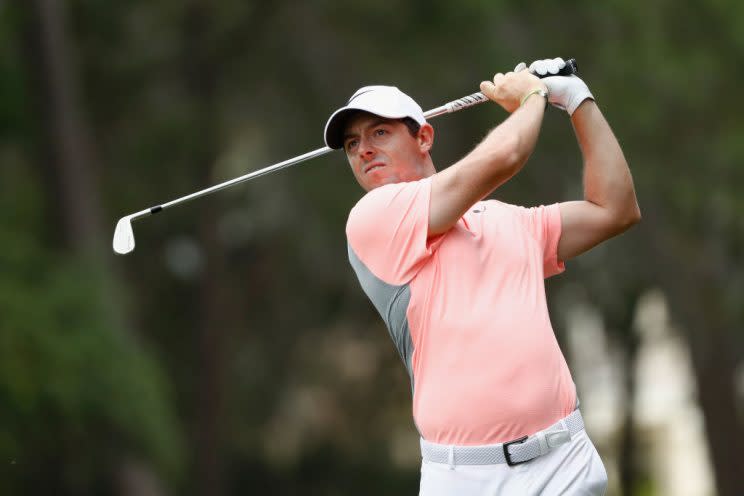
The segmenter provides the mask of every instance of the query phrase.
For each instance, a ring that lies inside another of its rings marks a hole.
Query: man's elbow
[[[512,175],[519,171],[524,164],[528,155],[525,151],[524,140],[516,133],[510,135],[502,141],[501,145],[494,153],[492,160],[497,163],[501,163],[508,172]]]
[[[624,232],[636,224],[640,222],[642,217],[640,209],[636,201],[634,200],[631,206],[620,213],[621,214],[616,215],[616,235]]]
[[[631,220],[631,226],[636,224],[638,223],[642,220],[642,216],[641,211],[639,206],[636,201],[634,206],[632,215]]]

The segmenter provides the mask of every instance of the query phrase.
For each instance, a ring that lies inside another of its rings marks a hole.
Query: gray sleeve
[[[410,288],[408,284],[397,286],[391,285],[376,277],[363,263],[358,257],[349,243],[348,250],[350,263],[356,274],[362,288],[382,318],[394,343],[399,355],[405,366],[410,377],[412,392],[414,388],[414,382],[412,366],[412,355],[414,350],[406,314],[410,300]]]

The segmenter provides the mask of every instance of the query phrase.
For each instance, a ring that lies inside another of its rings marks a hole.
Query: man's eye
[[[356,146],[357,142],[357,140],[349,140],[351,141],[347,142],[346,149],[349,150]]]
[[[376,136],[381,136],[385,134],[386,132],[386,130],[382,129],[378,129],[374,131]]]

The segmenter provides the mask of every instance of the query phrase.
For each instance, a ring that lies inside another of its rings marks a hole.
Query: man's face
[[[349,119],[344,132],[344,149],[353,172],[360,185],[367,191],[386,184],[415,181],[433,175],[435,171],[428,154],[433,138],[433,130],[428,124],[424,124],[417,137],[413,137],[404,123],[396,119],[388,119],[367,113],[361,113]]]

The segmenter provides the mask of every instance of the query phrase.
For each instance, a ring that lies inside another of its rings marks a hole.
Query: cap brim
[[[325,129],[324,137],[327,147],[334,149],[339,149],[343,148],[344,138],[343,134],[346,123],[349,117],[353,114],[359,112],[364,112],[381,117],[389,119],[401,119],[407,117],[412,117],[405,113],[392,113],[382,112],[378,110],[373,111],[366,108],[346,106],[339,109],[331,115]]]
[[[327,146],[332,149],[342,149],[344,140],[343,133],[346,122],[352,114],[363,111],[363,110],[355,108],[344,107],[336,111],[328,120],[324,133],[324,138]]]

